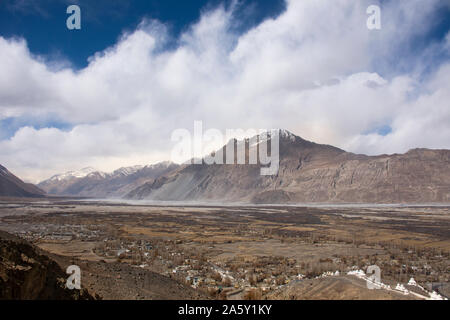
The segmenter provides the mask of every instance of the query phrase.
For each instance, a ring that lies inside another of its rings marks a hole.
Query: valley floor
[[[106,299],[384,299],[414,299],[428,296],[434,290],[443,297],[450,296],[450,206],[372,206],[340,206],[308,207],[286,206],[228,206],[202,205],[178,206],[117,203],[54,198],[50,199],[0,199],[0,229],[17,235],[33,243],[50,254],[64,269],[70,264],[78,264],[82,271],[82,284],[92,295]],[[372,264],[381,268],[381,282],[394,288],[401,283],[407,290],[368,290],[365,281],[347,273],[361,269],[365,271]],[[416,283],[415,287],[407,284],[412,277]]]

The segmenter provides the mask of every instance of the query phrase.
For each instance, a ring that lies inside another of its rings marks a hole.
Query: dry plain
[[[135,294],[134,289],[139,283],[139,279],[132,279],[118,290],[107,289],[99,276],[107,271],[116,276],[117,265],[145,272],[150,271],[190,286],[204,297],[226,299],[241,298],[254,299],[354,299],[359,298],[402,299],[411,297],[365,289],[363,283],[346,275],[351,270],[360,269],[364,270],[370,265],[378,265],[382,271],[383,282],[391,284],[406,283],[413,277],[420,285],[448,296],[450,273],[450,206],[377,206],[373,205],[281,206],[239,206],[156,204],[96,201],[56,198],[30,200],[3,198],[0,203],[0,229],[17,235],[28,240],[56,257],[61,264],[78,262],[86,270],[85,285],[101,298],[155,298],[150,295]],[[325,279],[325,274],[336,275],[331,279]],[[341,288],[336,292],[329,288]]]

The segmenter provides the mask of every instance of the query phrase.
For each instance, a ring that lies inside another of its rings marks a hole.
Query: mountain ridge
[[[0,196],[15,197],[40,197],[44,196],[45,192],[39,188],[32,184],[23,182],[23,181],[13,174],[6,168],[0,164]]]
[[[286,130],[279,129],[279,154],[280,158],[278,174],[271,176],[260,176],[261,163],[248,164],[251,151],[259,152],[260,143],[267,140],[270,153],[270,137],[258,136],[241,140],[232,139],[224,146],[213,154],[226,160],[227,145],[234,144],[234,165],[224,164],[194,164],[193,159],[184,164],[178,165],[166,162],[150,166],[139,166],[120,168],[111,173],[91,172],[80,178],[70,178],[67,183],[59,181],[52,184],[46,180],[37,185],[52,195],[79,196],[97,198],[123,198],[137,200],[265,203],[398,203],[450,202],[450,150],[418,148],[412,149],[403,154],[381,155],[373,156],[351,153],[331,145],[321,144],[306,140]],[[238,146],[244,144],[246,164],[237,164],[237,154]]]
[[[364,203],[387,203],[450,202],[450,175],[450,150],[436,150],[420,148],[412,149],[404,154],[371,156],[347,152],[334,146],[319,144],[305,140],[292,134],[280,134],[280,167],[277,175],[265,177],[259,174],[260,165],[187,165],[152,182],[144,184],[126,195],[127,199],[169,201],[212,201],[262,203],[298,203],[302,202],[333,203],[347,202]]]
[[[174,169],[177,165],[166,161],[160,163],[144,166],[140,165],[120,168],[108,173],[89,168],[90,170],[85,170],[84,174],[77,174],[85,169],[78,171],[72,171],[54,176],[39,183],[38,186],[50,194],[61,196],[72,196],[102,198],[119,198],[136,187],[150,180],[154,179],[160,175]]]

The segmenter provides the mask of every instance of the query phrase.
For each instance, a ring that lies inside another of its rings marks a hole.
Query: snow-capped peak
[[[170,161],[162,161],[164,162],[154,163],[156,164],[147,165],[146,168],[167,168],[169,167],[174,163]]]
[[[297,137],[297,136],[290,132],[290,131],[283,129],[275,129],[271,130],[267,130],[266,134],[262,135],[260,135],[260,141],[264,141],[265,139],[269,139],[274,133],[279,135],[280,138],[289,139],[292,141],[295,141]]]
[[[111,174],[115,175],[128,175],[133,174],[145,167],[141,165],[134,165],[136,166],[124,167],[120,168],[116,170]]]
[[[104,178],[108,176],[109,174],[106,173],[101,171],[95,171],[90,173],[89,174],[85,176],[88,177],[93,177],[93,178],[97,177]]]
[[[65,173],[55,175],[48,180],[55,181],[60,181],[73,178],[83,178],[96,171],[93,167],[87,167],[80,170],[74,171],[69,171]]]
[[[169,161],[165,161],[155,164],[146,166],[142,165],[138,165],[127,167],[123,167],[116,170],[110,173],[99,171],[91,167],[87,167],[77,171],[69,171],[65,173],[55,175],[40,183],[47,182],[58,182],[67,180],[84,178],[86,177],[95,179],[125,176],[131,175],[145,168],[155,169],[164,168],[168,168],[173,163]],[[0,165],[0,175],[2,173]]]
[[[256,137],[258,137],[258,141],[250,145],[250,147],[253,147],[263,142],[265,142],[269,140],[274,133],[276,134],[278,133],[279,138],[292,140],[290,141],[295,142],[297,138],[298,137],[289,131],[284,129],[274,129],[272,130],[268,130],[262,134],[260,134]],[[253,139],[255,138],[254,136]]]
[[[290,139],[291,141],[295,141],[296,140],[296,136],[294,134],[287,130],[283,129],[279,129],[279,133],[280,137]]]

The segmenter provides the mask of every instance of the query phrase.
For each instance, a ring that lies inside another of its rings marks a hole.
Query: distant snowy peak
[[[140,165],[134,165],[136,166],[124,167],[120,168],[116,170],[111,174],[114,176],[120,175],[124,176],[127,176],[135,173],[144,168],[144,166]]]
[[[123,177],[135,174],[143,169],[166,169],[170,167],[173,163],[169,161],[159,163],[145,166],[141,165],[138,165],[120,168],[110,173],[99,171],[91,167],[84,168],[80,170],[76,171],[69,171],[65,173],[52,176],[53,177],[43,182],[53,182],[68,181],[68,180],[85,178],[100,179],[108,178]],[[2,172],[0,167],[0,174]]]
[[[127,167],[123,167],[116,170],[110,175],[114,176],[118,176],[120,175],[122,176],[126,176],[134,174],[144,169],[152,169],[157,170],[166,169],[173,165],[173,163],[169,161],[165,161],[163,162],[162,162],[150,165],[138,165]]]
[[[98,171],[94,171],[83,177],[79,177],[82,178],[86,177],[91,178],[103,178],[101,179],[108,177],[110,174],[104,172]]]
[[[82,178],[87,176],[97,171],[93,168],[91,167],[87,167],[77,171],[69,171],[65,173],[55,175],[48,180],[53,181],[61,181],[70,179],[75,178]]]
[[[284,129],[278,129],[279,134],[280,138],[288,139],[294,142],[299,137],[295,135],[289,131]]]
[[[269,140],[274,133],[278,133],[279,139],[284,140],[290,140],[291,142],[295,142],[298,140],[304,140],[287,130],[283,129],[274,129],[272,130],[267,130],[267,131],[252,138],[251,140],[256,141],[255,138],[257,138],[257,142],[251,144],[251,148],[263,142],[265,142]],[[241,140],[243,141],[239,141],[239,142],[243,142],[244,140]],[[249,140],[248,138],[245,140]]]
[[[134,173],[142,168],[144,166],[135,166],[131,167],[125,167],[118,169],[111,173],[102,172],[95,169],[91,167],[84,168],[80,170],[74,171],[69,171],[65,173],[55,175],[48,180],[51,181],[62,181],[74,179],[88,178],[101,179],[114,176],[125,176]]]
[[[280,139],[286,140],[290,140],[293,142],[294,142],[298,139],[303,139],[289,131],[284,129],[271,129],[273,130],[268,130],[266,135],[262,134],[261,136],[260,134],[260,141],[262,141],[266,140],[270,137],[275,133],[276,134],[277,133]],[[266,137],[266,139],[263,138]]]
[[[154,164],[145,166],[145,168],[153,169],[168,168],[173,165],[174,165],[174,163],[170,161],[164,161]]]
[[[74,177],[81,178],[86,176],[90,174],[91,173],[96,172],[96,169],[95,169],[91,167],[87,167],[80,170],[73,172],[72,174]]]

